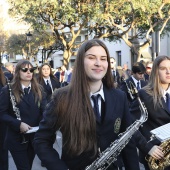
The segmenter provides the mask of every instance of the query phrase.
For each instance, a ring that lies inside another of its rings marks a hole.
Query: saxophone
[[[126,131],[120,134],[119,135],[119,139],[118,139],[111,143],[111,144],[107,149],[100,153],[98,158],[90,165],[85,168],[85,170],[106,170],[111,164],[117,160],[117,157],[125,146],[127,145],[133,135],[139,128],[147,119],[148,117],[148,113],[146,108],[139,98],[137,89],[135,88],[133,84],[132,85],[133,89],[132,94],[136,96],[139,103],[140,111],[141,111],[141,115],[140,119],[135,121],[132,125],[128,127]]]
[[[149,156],[148,161],[147,159],[150,170],[163,170],[167,167],[170,166],[170,139],[168,140],[167,140],[161,143],[160,147],[164,148],[163,149],[162,151],[164,154],[164,158],[163,158],[159,160],[154,159],[152,156]]]

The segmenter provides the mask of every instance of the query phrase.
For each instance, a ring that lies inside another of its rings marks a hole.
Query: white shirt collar
[[[170,87],[166,90],[162,89],[162,93],[165,100],[166,100],[166,93],[169,93],[170,95]]]
[[[31,90],[31,82],[28,87],[27,85],[27,87],[22,84],[21,84],[23,91],[25,87],[26,88],[30,87]]]
[[[43,77],[43,78],[46,83],[47,80],[50,81],[50,77],[46,78]]]
[[[28,93],[30,93],[31,87],[31,82],[28,87],[27,85],[27,87],[22,84],[21,84],[23,92],[24,92],[24,88],[26,88],[30,87]]]
[[[133,75],[131,76],[136,86],[137,86],[138,81],[139,83],[140,88],[141,87],[141,83],[140,80],[135,79]]]
[[[46,85],[47,83],[47,79],[48,81],[48,82],[51,86],[51,82],[50,77],[46,78],[43,77],[43,78],[45,82]]]
[[[104,102],[105,100],[103,88],[103,84],[102,83],[100,90],[94,93],[90,92],[90,98],[92,95],[96,95],[95,96],[99,94],[100,94],[100,95],[102,98]]]

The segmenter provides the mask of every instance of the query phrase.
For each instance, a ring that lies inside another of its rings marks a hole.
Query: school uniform
[[[60,88],[60,84],[58,80],[54,78],[52,78],[48,77],[50,78],[46,79],[45,78],[39,83],[43,86],[44,90],[45,94],[46,92],[46,98],[48,103],[50,100],[51,96],[55,89]],[[47,79],[48,81],[50,88],[47,86]]]
[[[111,70],[113,76],[114,82],[116,82],[118,86],[116,87],[119,88],[121,84],[121,78],[119,73],[118,70]]]
[[[7,128],[6,124],[2,121],[0,121],[0,170],[8,170],[8,150],[4,148],[4,142]],[[1,90],[3,87],[3,86],[0,82],[0,92]]]
[[[0,121],[2,121],[6,123],[7,127],[7,131],[5,141],[5,148],[6,148],[10,151],[18,170],[30,170],[32,165],[33,160],[35,156],[34,150],[32,146],[32,143],[34,136],[35,133],[24,134],[25,140],[26,138],[27,143],[23,144],[21,144],[22,140],[22,136],[20,132],[20,127],[21,121],[31,126],[32,127],[38,126],[40,121],[42,118],[42,114],[44,109],[46,105],[46,100],[44,95],[43,98],[41,102],[39,102],[39,101],[35,103],[35,98],[33,93],[31,89],[27,95],[23,94],[22,99],[19,104],[15,106],[18,107],[20,112],[21,120],[18,120],[15,115],[10,100],[9,90],[7,86],[5,86],[2,90],[0,96],[1,100],[0,101]]]
[[[153,102],[153,98],[151,95],[147,94],[145,90],[144,89],[140,89],[142,90],[139,90],[139,96],[142,102],[144,102],[145,107],[147,108],[148,114],[148,118],[146,122],[140,127],[140,131],[142,134],[146,139],[148,142],[150,139],[151,135],[150,131],[154,129],[170,122],[170,111],[169,111],[164,99],[162,96],[162,101],[163,107],[159,104],[157,104],[157,108],[154,108]],[[130,110],[131,114],[134,118],[135,119],[139,119],[141,113],[139,107],[138,101],[137,100],[133,102],[133,103]],[[141,149],[140,154],[140,161],[146,165],[147,163],[145,160],[145,158],[146,154],[143,154]],[[150,142],[152,145],[158,145],[161,143],[157,140],[154,140]],[[164,170],[168,170],[169,170],[170,168],[169,166],[169,169],[168,168]]]
[[[92,151],[87,152],[82,154],[78,156],[71,157],[71,156],[67,154],[66,149],[63,145],[62,150],[61,160],[58,153],[58,152],[49,146],[53,144],[53,137],[58,129],[54,128],[57,120],[57,116],[51,113],[53,110],[55,101],[52,100],[48,105],[45,112],[44,111],[43,119],[40,123],[40,128],[35,136],[34,143],[34,147],[36,152],[38,156],[45,165],[48,170],[84,170],[86,166],[90,165],[96,158],[97,154],[95,158],[91,157]],[[126,95],[122,91],[114,89],[107,89],[104,85],[103,89],[104,93],[104,102],[101,98],[101,113],[102,119],[100,122],[96,121],[97,129],[96,134],[97,132],[98,146],[102,152],[111,145],[110,144],[118,138],[118,134],[125,131],[127,127],[131,124],[131,119],[130,117]],[[138,158],[135,146],[132,139],[123,150],[120,156],[118,156],[117,160],[114,164],[115,167],[122,167],[122,158],[124,163],[127,170],[139,170]],[[57,102],[57,94],[55,95],[56,100]],[[47,154],[49,156],[43,156]]]
[[[130,106],[133,101],[133,99],[131,98],[129,93],[128,92],[127,86],[126,85],[125,82],[122,82],[120,89],[126,93],[127,95],[128,101]],[[127,85],[128,85],[129,89],[131,89],[131,82],[134,86],[135,87],[137,88],[137,80],[133,77],[132,76],[126,80]],[[139,88],[141,88],[147,85],[147,81],[146,83],[144,80],[140,80],[138,81],[139,83]]]

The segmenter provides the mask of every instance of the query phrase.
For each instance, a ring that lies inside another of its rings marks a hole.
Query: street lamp
[[[28,45],[29,46],[28,55],[29,61],[31,58],[31,47],[30,42],[32,39],[32,33],[31,35],[30,31],[27,33],[26,33]]]

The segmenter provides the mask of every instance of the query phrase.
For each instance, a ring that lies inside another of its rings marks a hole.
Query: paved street
[[[48,170],[46,168],[42,167],[41,166],[41,162],[37,156],[36,156],[34,160],[34,161],[33,165],[32,170]],[[9,155],[9,170],[17,170],[12,158],[10,154]],[[144,170],[143,166],[141,164],[140,169],[140,170]],[[57,144],[55,142],[54,147],[57,148]]]

